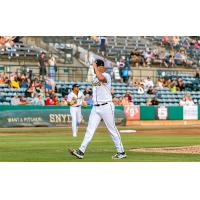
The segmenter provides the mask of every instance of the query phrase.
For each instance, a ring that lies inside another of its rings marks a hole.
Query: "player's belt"
[[[80,105],[76,106],[71,106],[74,107],[80,107]]]
[[[96,104],[93,106],[102,106],[107,104],[109,103],[105,103],[101,104]]]

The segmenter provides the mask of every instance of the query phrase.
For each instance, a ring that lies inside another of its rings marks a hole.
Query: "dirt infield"
[[[169,129],[165,130],[159,129],[161,130],[144,130],[138,131],[143,134],[158,135],[166,134],[167,135],[200,135],[200,129],[191,129],[187,128],[189,129]]]
[[[200,146],[184,146],[182,147],[171,147],[155,148],[144,148],[132,149],[129,151],[134,152],[147,152],[154,153],[152,152],[159,153],[171,153],[188,154],[200,154]]]
[[[156,126],[144,127],[138,126],[130,127],[118,126],[119,131],[128,130],[136,130],[136,133],[121,133],[122,135],[125,134],[139,134],[158,135],[200,135],[200,126],[193,126],[179,127],[181,126],[174,127]],[[18,127],[12,128],[0,128],[0,135],[9,134],[51,134],[49,133],[56,134],[66,134],[71,133],[71,127]],[[100,134],[103,134],[109,132],[104,128],[106,127],[99,127],[96,132]],[[80,131],[86,132],[86,127],[81,126],[83,127],[80,127]]]

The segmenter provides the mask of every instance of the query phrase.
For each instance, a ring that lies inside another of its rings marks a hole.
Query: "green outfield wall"
[[[22,106],[0,106],[0,127],[16,127],[23,126],[21,127],[32,126],[71,126],[70,106],[31,106],[33,105],[28,106],[20,105]],[[121,125],[125,124],[125,117],[124,113],[123,108],[122,106],[116,106],[115,109],[115,120],[117,124],[121,124]],[[91,107],[88,106],[87,108],[82,108],[83,122],[81,123],[87,123],[88,121],[91,110]]]
[[[71,121],[70,110],[69,106],[31,106],[33,105],[27,106],[22,105],[20,106],[0,106],[0,127],[18,127],[23,126],[21,127],[36,126],[71,126]],[[200,106],[187,106],[183,107],[179,106],[172,106],[168,107],[162,106],[136,106],[130,105],[130,109],[126,107],[126,113],[123,106],[115,106],[115,119],[116,123],[121,125],[125,125],[127,120],[129,121],[142,120],[200,120]],[[87,124],[91,110],[91,106],[86,108],[82,108],[83,124]]]

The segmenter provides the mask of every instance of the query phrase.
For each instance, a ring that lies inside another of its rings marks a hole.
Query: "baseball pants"
[[[118,153],[124,152],[124,149],[122,144],[120,135],[118,130],[115,125],[114,112],[114,104],[111,102],[108,103],[108,104],[100,106],[93,106],[92,110],[90,114],[89,121],[85,136],[81,145],[79,149],[84,153],[85,152],[88,145],[92,139],[93,136],[102,118],[110,134]]]
[[[81,110],[81,106],[77,107],[72,107],[72,105],[70,108],[70,112],[72,120],[72,134],[75,138],[77,135],[78,130],[78,126],[81,122],[82,118]]]

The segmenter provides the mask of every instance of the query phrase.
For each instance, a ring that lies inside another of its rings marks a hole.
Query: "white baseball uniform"
[[[91,140],[93,136],[95,131],[99,124],[102,118],[109,132],[117,150],[117,152],[121,153],[125,151],[124,150],[119,132],[115,125],[114,112],[114,105],[112,101],[111,90],[111,78],[109,74],[107,73],[103,73],[103,76],[106,78],[107,82],[100,82],[96,76],[94,74],[92,84],[93,88],[93,100],[94,104],[92,110],[90,114],[88,125],[84,139],[79,149],[84,153],[86,150],[87,146]]]
[[[71,107],[70,105],[70,112],[72,120],[72,134],[75,138],[77,135],[78,129],[78,125],[79,125],[83,117],[82,116],[81,111],[82,99],[84,98],[84,94],[80,91],[79,91],[77,96],[73,91],[69,93],[67,101],[69,102],[73,102],[77,101],[77,103],[72,105]]]

